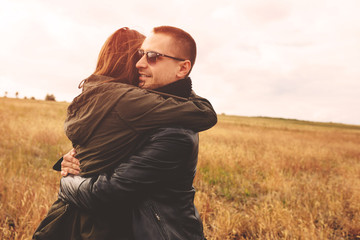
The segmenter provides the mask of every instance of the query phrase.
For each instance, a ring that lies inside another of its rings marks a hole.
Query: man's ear
[[[186,77],[189,73],[191,69],[191,64],[190,60],[184,60],[186,61],[182,61],[179,65],[179,70],[176,75],[179,79],[182,79]]]

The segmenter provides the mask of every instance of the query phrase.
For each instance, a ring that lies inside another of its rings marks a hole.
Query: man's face
[[[146,89],[155,89],[166,85],[176,81],[180,79],[177,75],[180,68],[180,62],[176,60],[166,57],[158,57],[155,64],[149,64],[146,58],[146,54],[137,62],[136,66],[138,70],[140,75],[139,80],[140,81],[139,86]],[[171,37],[167,35],[159,33],[160,34],[153,34],[146,38],[141,47],[144,52],[153,51],[158,53],[176,57],[176,52],[174,48],[173,42]]]

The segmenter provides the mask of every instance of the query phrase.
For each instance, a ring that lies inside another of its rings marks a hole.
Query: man
[[[139,148],[136,154],[130,157],[128,161],[119,165],[112,174],[103,174],[95,178],[84,178],[77,176],[62,178],[61,183],[61,190],[59,197],[64,200],[75,204],[79,207],[92,210],[100,208],[105,205],[126,205],[129,201],[133,202],[132,226],[134,239],[204,239],[202,224],[198,213],[193,203],[195,191],[192,185],[196,169],[198,150],[198,135],[190,130],[178,128],[164,128],[158,130],[149,136]],[[140,75],[140,84],[143,88],[150,89],[177,95],[184,92],[184,87],[192,82],[187,78],[194,64],[196,56],[196,44],[192,37],[187,33],[180,29],[172,27],[154,27],[153,33],[144,42],[139,52],[141,58],[136,65]],[[77,173],[74,167],[70,168],[71,161],[77,162],[67,153],[62,164],[62,170],[66,172]]]

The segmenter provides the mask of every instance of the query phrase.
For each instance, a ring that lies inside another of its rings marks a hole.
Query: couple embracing
[[[79,240],[89,239],[102,240],[148,240],[173,239],[186,240],[205,239],[201,219],[194,205],[195,190],[193,184],[196,171],[199,139],[198,132],[209,129],[217,123],[217,116],[209,101],[196,95],[192,89],[192,80],[188,77],[196,60],[196,44],[191,35],[181,29],[169,26],[155,27],[148,38],[134,30],[127,28],[120,28],[108,38],[100,52],[95,72],[89,77],[81,82],[82,93],[74,99],[68,108],[65,124],[65,133],[75,147],[54,165],[54,170],[59,170],[64,177],[60,181],[59,196],[33,235],[33,239],[40,240],[44,239]]]

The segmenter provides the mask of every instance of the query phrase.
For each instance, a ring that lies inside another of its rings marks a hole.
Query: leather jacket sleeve
[[[158,129],[156,134],[152,135],[139,151],[130,157],[128,161],[117,166],[111,175],[102,174],[97,177],[89,178],[85,178],[78,176],[68,176],[61,179],[59,198],[63,200],[74,204],[81,208],[92,209],[102,206],[114,203],[118,204],[133,199],[140,193],[144,193],[158,189],[161,185],[169,181],[176,179],[181,174],[185,174],[180,169],[182,168],[183,160],[192,156],[197,155],[198,135],[190,130],[171,128]]]

